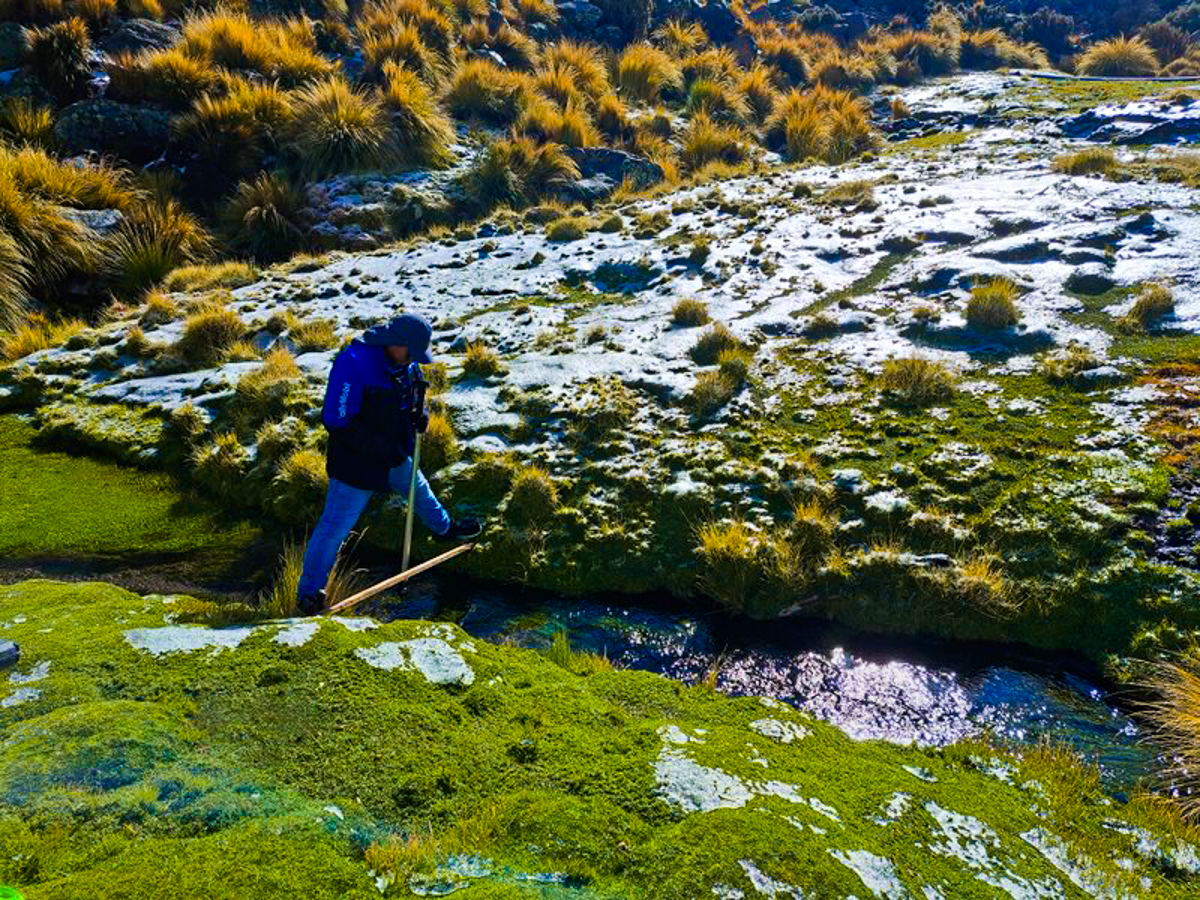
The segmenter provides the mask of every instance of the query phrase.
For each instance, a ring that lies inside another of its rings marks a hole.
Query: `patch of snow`
[[[475,673],[456,649],[445,641],[435,638],[417,638],[405,641],[384,643],[371,648],[359,648],[354,651],[355,655],[371,666],[387,671],[399,669],[419,671],[430,683],[441,685],[451,684],[468,685],[474,683]]]

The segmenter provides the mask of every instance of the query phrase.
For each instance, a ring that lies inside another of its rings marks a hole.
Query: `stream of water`
[[[838,725],[853,738],[940,745],[989,732],[998,740],[1029,744],[1045,739],[1066,743],[1098,766],[1110,790],[1127,791],[1153,764],[1152,752],[1139,743],[1138,729],[1101,683],[1081,662],[1006,646],[908,640],[867,635],[822,620],[794,619],[757,623],[665,598],[563,598],[460,580],[429,577],[412,584],[404,594],[386,595],[363,610],[381,619],[420,618],[455,622],[476,637],[534,648],[548,647],[558,629],[566,629],[573,648],[605,654],[617,666],[649,670],[694,683],[716,666],[718,689],[731,694],[774,697]]]

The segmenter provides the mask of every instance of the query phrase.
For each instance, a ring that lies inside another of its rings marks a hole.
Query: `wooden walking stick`
[[[419,468],[421,441],[421,433],[416,433],[413,453],[411,459],[411,475],[407,503],[405,535],[403,545],[401,572],[408,571],[411,552],[411,544],[414,522],[414,511],[416,487],[419,474]]]

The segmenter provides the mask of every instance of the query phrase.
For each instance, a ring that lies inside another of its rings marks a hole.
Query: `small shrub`
[[[183,332],[174,349],[188,363],[199,366],[208,366],[221,362],[233,346],[244,337],[245,327],[236,312],[214,303],[205,303],[186,319]]]
[[[1160,65],[1165,66],[1178,59],[1187,55],[1195,45],[1189,33],[1167,21],[1160,21],[1144,26],[1140,31],[1138,36],[1153,49]]]
[[[502,368],[499,354],[481,341],[468,342],[466,355],[464,361],[464,373],[469,376],[482,377],[487,377],[498,374]]]
[[[707,304],[695,298],[682,298],[677,301],[672,310],[672,324],[681,327],[697,327],[707,324],[710,320]]]
[[[553,242],[570,242],[583,239],[587,232],[587,221],[580,218],[568,217],[559,219],[551,224],[547,230],[547,239]]]
[[[1158,320],[1173,313],[1175,308],[1174,292],[1167,286],[1162,284],[1149,284],[1142,289],[1131,308],[1121,320],[1122,327],[1135,332],[1145,332]]]
[[[288,334],[288,338],[297,353],[303,353],[328,350],[337,346],[338,340],[335,321],[328,319],[314,319],[301,322],[292,327]]]
[[[683,74],[676,62],[665,52],[648,44],[635,44],[626,48],[619,57],[617,62],[616,81],[621,92],[636,101],[654,103],[666,95],[680,91],[683,86]]]
[[[250,264],[240,262],[230,261],[221,263],[186,266],[173,270],[164,280],[162,286],[166,292],[189,292],[208,291],[221,288],[234,289],[254,283],[258,278],[258,270]]]
[[[1061,155],[1054,160],[1052,167],[1055,172],[1075,176],[1094,175],[1098,174],[1110,177],[1119,172],[1119,164],[1113,151],[1108,148],[1089,148],[1072,154]]]
[[[397,151],[395,133],[383,102],[375,96],[356,90],[341,78],[332,78],[300,89],[292,98],[293,117],[287,133],[287,145],[297,157],[304,172],[313,178],[383,166],[395,158]]]
[[[993,330],[1011,327],[1019,323],[1021,316],[1016,301],[1020,294],[1019,288],[1012,281],[1002,278],[996,278],[974,286],[966,308],[966,320],[970,327],[985,330]]]
[[[1092,45],[1077,59],[1076,68],[1078,74],[1088,76],[1129,77],[1149,77],[1157,74],[1160,66],[1154,50],[1140,38],[1115,37]]]
[[[535,466],[526,466],[514,475],[506,511],[508,519],[518,526],[542,526],[550,521],[559,505],[557,490],[547,471]]]
[[[263,172],[253,180],[240,183],[221,209],[220,218],[229,247],[236,252],[246,254],[261,264],[281,261],[304,249],[307,243],[303,226],[305,202],[301,192],[282,176]]]
[[[887,360],[884,364],[878,380],[880,388],[891,393],[901,403],[914,406],[923,406],[948,399],[953,395],[955,376],[944,364],[922,357],[914,356]]]
[[[722,323],[717,322],[698,339],[689,352],[692,359],[698,364],[704,366],[716,364],[722,352],[742,348],[742,342]]]
[[[35,29],[28,33],[28,64],[38,79],[62,105],[86,97],[91,75],[90,64],[91,42],[86,24],[80,18],[73,18],[39,29]]]
[[[421,468],[428,473],[436,472],[455,461],[460,454],[458,443],[450,418],[442,413],[435,413],[430,416],[428,427],[421,437]]]

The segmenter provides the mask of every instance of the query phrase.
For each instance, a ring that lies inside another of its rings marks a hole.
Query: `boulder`
[[[181,33],[177,28],[148,19],[139,18],[123,21],[116,30],[102,41],[100,46],[108,55],[115,55],[122,52],[139,52],[145,50],[156,50],[167,49],[175,45],[181,38]]]
[[[0,22],[0,71],[12,69],[21,66],[28,49],[28,43],[25,30],[21,25],[13,22]]]
[[[1074,293],[1092,296],[1103,294],[1112,289],[1116,285],[1104,264],[1090,263],[1077,267],[1066,280],[1065,285],[1066,290]]]
[[[89,99],[70,105],[60,113],[54,128],[55,140],[66,153],[79,153],[94,151],[113,155],[134,163],[145,163],[160,157],[168,144],[170,135],[169,116],[166,112],[146,107],[127,105],[104,99]]]
[[[579,168],[581,180],[587,180],[602,176],[618,185],[627,179],[631,180],[641,188],[646,188],[658,183],[665,177],[661,166],[645,158],[623,151],[600,147],[588,147],[586,148],[567,148],[568,153]]]
[[[447,219],[451,210],[451,204],[445,194],[422,189],[408,185],[397,185],[392,191],[390,196],[391,226],[398,236],[411,233]]]
[[[118,210],[113,209],[99,210],[85,210],[62,207],[57,210],[63,217],[78,223],[100,236],[107,236],[116,231],[124,220],[124,215]]]

